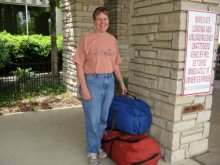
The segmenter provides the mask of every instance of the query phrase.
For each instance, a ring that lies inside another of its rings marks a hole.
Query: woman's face
[[[101,34],[104,34],[108,28],[109,24],[109,20],[107,15],[105,15],[102,11],[100,14],[96,16],[95,24],[96,26],[96,31]]]

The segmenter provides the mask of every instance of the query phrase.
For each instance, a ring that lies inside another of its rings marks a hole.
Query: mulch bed
[[[79,106],[81,105],[81,101],[71,94],[70,93],[68,97],[65,97],[65,94],[61,94],[57,95],[41,96],[35,98],[31,100],[25,99],[18,101],[10,106],[6,106],[0,107],[0,115],[2,115],[10,113],[23,112],[38,111],[42,110],[59,108],[68,107],[72,107]]]
[[[80,100],[81,99],[77,98],[70,93],[68,97],[65,96],[65,94],[53,95],[43,96],[39,96],[34,99],[30,100],[26,99],[23,99],[14,103],[10,106],[6,106],[0,107],[0,115],[9,114],[9,113],[28,112],[35,112],[43,110],[53,109],[58,108],[69,107],[73,107],[80,106],[82,105]],[[120,90],[119,89],[115,89],[115,94],[119,94]]]

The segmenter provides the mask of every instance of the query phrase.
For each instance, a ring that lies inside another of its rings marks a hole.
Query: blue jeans
[[[97,148],[101,148],[101,142],[103,135],[105,129],[107,125],[107,119],[110,106],[111,105],[114,94],[114,78],[113,73],[109,73],[107,74],[85,74],[85,78],[87,86],[90,92],[91,98],[90,102],[87,101],[82,98],[82,104],[84,112],[85,118],[86,137],[87,139],[87,152],[90,153],[97,153]],[[79,92],[81,96],[81,86],[79,86]]]

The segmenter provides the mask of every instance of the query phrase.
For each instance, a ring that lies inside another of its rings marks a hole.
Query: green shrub
[[[123,77],[124,81],[124,85],[125,83],[126,88],[128,88],[128,77],[123,76],[125,77]]]
[[[4,67],[6,63],[10,61],[9,51],[6,45],[5,46],[5,42],[0,39],[0,68],[3,68]]]
[[[116,77],[115,78],[115,89],[121,90],[121,87],[119,82],[118,81]],[[124,83],[126,87],[127,89],[128,87],[128,83],[129,85],[128,78],[127,76],[123,76]]]
[[[18,79],[26,80],[28,78],[32,78],[36,77],[36,73],[34,71],[30,71],[33,69],[31,68],[23,69],[19,68],[18,67],[16,71],[11,71],[13,75],[14,74]]]
[[[29,60],[32,61],[38,59],[36,60],[41,60],[46,59],[44,58],[50,59],[51,47],[51,40],[50,36],[34,35],[26,36],[28,35],[12,35],[10,34],[5,31],[0,33],[0,39],[4,41],[6,45],[9,50],[9,53],[12,61],[15,61],[15,59],[19,59],[21,61]],[[63,37],[60,35],[57,36],[57,40],[58,54],[59,58],[62,57],[62,45]]]

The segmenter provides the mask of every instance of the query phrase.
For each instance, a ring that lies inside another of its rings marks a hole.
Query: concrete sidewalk
[[[87,165],[86,152],[86,143],[83,112],[81,106],[76,108],[68,108],[56,110],[52,110],[28,113],[13,114],[0,116],[0,165]],[[220,134],[219,130],[220,126],[220,81],[215,81],[213,96],[213,104],[211,122],[211,127],[209,139],[209,152],[196,158],[188,159],[172,164],[173,165],[220,165],[220,145],[219,140]],[[100,165],[117,165],[108,158],[100,161]],[[160,160],[158,165],[171,165],[167,163]]]

